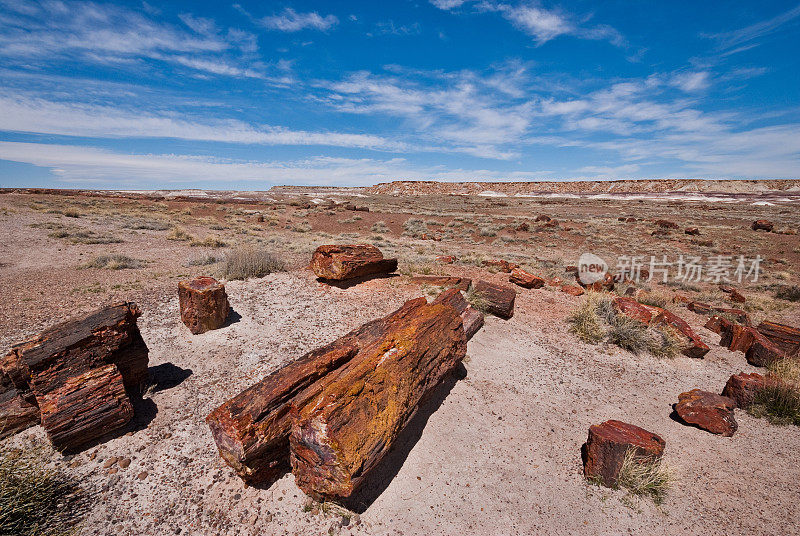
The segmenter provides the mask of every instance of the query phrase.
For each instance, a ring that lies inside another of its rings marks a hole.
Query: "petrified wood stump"
[[[119,428],[129,421],[133,413],[128,393],[138,395],[148,378],[148,350],[135,322],[141,312],[134,303],[122,303],[100,309],[88,315],[51,327],[35,338],[14,346],[0,364],[0,378],[6,393],[0,396],[6,403],[0,403],[0,412],[24,411],[24,420],[18,423],[17,428],[34,423],[32,406],[36,407],[36,423],[41,412],[41,422],[56,447],[63,450],[77,450],[80,446]]]
[[[441,303],[454,308],[461,316],[467,341],[471,339],[473,335],[483,327],[484,323],[484,316],[481,312],[470,306],[459,289],[454,288],[441,292],[433,302],[435,304]]]
[[[508,281],[524,288],[531,289],[535,289],[542,288],[546,281],[542,278],[534,275],[520,268],[516,268],[511,271]]]
[[[497,285],[484,281],[478,281],[473,285],[473,289],[476,296],[484,302],[484,310],[489,313],[504,319],[510,319],[513,315],[516,292],[513,288]]]
[[[229,315],[230,309],[224,285],[212,277],[201,276],[192,280],[179,282],[178,289],[181,319],[193,334],[199,334],[211,330],[217,329],[223,326]]]
[[[397,259],[385,259],[379,249],[371,245],[362,244],[360,245],[327,245],[319,246],[312,256],[310,267],[318,278],[332,280],[343,280],[371,275],[391,273],[397,269]]]
[[[737,405],[735,401],[728,397],[698,389],[694,389],[688,392],[680,393],[678,402],[674,407],[677,414],[684,423],[692,425],[715,434],[719,434],[728,437],[733,435],[738,428],[734,415],[734,409]]]
[[[90,369],[84,373],[72,376],[66,379],[63,384],[37,397],[41,414],[41,422],[56,450],[69,452],[77,450],[83,445],[121,428],[130,421],[134,413],[130,400],[126,393],[121,375],[116,365],[110,364],[104,366]]]
[[[616,420],[609,420],[599,425],[592,425],[589,430],[588,438],[584,448],[584,476],[589,479],[596,479],[606,487],[616,487],[623,461],[628,450],[633,449],[637,457],[644,460],[657,460],[662,457],[666,442],[658,435],[647,431],[639,427]]]
[[[333,376],[312,400],[302,404],[293,403],[290,443],[292,469],[298,486],[311,497],[343,500],[351,497],[365,479],[391,448],[398,435],[414,415],[421,400],[455,369],[466,353],[466,341],[461,319],[456,309],[442,304],[428,304],[423,297],[409,301],[396,313],[388,331],[359,347],[358,355]]]

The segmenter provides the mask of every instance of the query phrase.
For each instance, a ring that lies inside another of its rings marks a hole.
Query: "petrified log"
[[[690,227],[685,229],[685,234],[695,236],[700,235],[700,230],[696,227]]]
[[[800,355],[800,329],[791,326],[769,321],[763,321],[758,325],[757,330],[783,351],[788,357],[792,357]]]
[[[736,407],[745,409],[752,405],[755,394],[760,389],[766,386],[768,382],[768,378],[757,373],[747,373],[741,372],[738,374],[732,375],[727,382],[721,394],[723,396],[728,397],[735,401]]]
[[[43,393],[61,385],[66,378],[106,364],[116,364],[121,374],[125,387],[134,392],[138,392],[148,379],[148,350],[135,321],[142,314],[134,302],[124,302],[102,308],[83,317],[65,322],[49,328],[36,337],[12,347],[2,363],[2,371],[10,378],[17,389],[25,390],[31,387],[35,393]]]
[[[524,288],[531,289],[535,289],[542,288],[546,281],[542,278],[534,275],[520,268],[516,268],[511,271],[509,278],[509,281]]]
[[[698,389],[694,389],[688,392],[680,393],[678,403],[673,406],[678,416],[684,423],[696,426],[711,433],[718,434],[728,437],[733,435],[738,428],[734,415],[734,409],[737,405],[735,401],[728,397]]]
[[[13,384],[10,378],[0,372],[0,439],[4,438],[39,423],[39,411],[32,393],[18,390]]]
[[[775,362],[786,358],[786,354],[779,347],[766,337],[757,332],[754,335],[753,342],[745,353],[746,359],[751,365],[765,367],[769,366]]]
[[[310,266],[318,278],[332,280],[343,280],[377,274],[391,273],[397,269],[397,259],[385,259],[379,249],[371,245],[362,244],[360,245],[327,245],[319,246],[313,255]]]
[[[619,475],[625,456],[629,450],[633,450],[638,459],[654,461],[662,457],[665,446],[665,440],[658,435],[647,431],[639,427],[616,420],[609,420],[599,425],[592,425],[589,429],[588,439],[584,447],[584,474],[587,479],[596,479],[606,487],[616,487]]]
[[[510,319],[513,315],[516,292],[513,288],[494,284],[482,280],[477,282],[473,286],[473,290],[476,297],[483,302],[483,309],[489,313],[504,319]]]
[[[180,281],[178,285],[178,293],[181,319],[194,335],[222,327],[227,319],[230,311],[230,307],[224,285],[212,277],[201,276],[188,281]]]
[[[408,303],[390,315],[365,324],[328,345],[310,352],[266,377],[215,409],[206,419],[222,458],[246,481],[252,483],[265,483],[279,476],[289,467],[290,403],[301,408],[318,394],[337,371],[359,355],[360,349],[369,347],[396,335],[396,328],[401,319],[413,313],[422,303],[418,299]]]
[[[470,306],[459,289],[454,288],[441,292],[433,302],[435,304],[441,303],[453,307],[460,314],[464,327],[466,338],[469,341],[476,332],[484,325],[484,316],[481,312]]]
[[[427,304],[423,297],[408,302],[395,314],[387,332],[358,348],[358,355],[326,382],[310,402],[292,404],[291,465],[298,486],[312,497],[342,500],[350,497],[391,448],[396,438],[416,412],[420,401],[450,374],[466,354],[466,341],[461,319],[456,310],[443,304]]]
[[[572,285],[561,285],[560,289],[562,293],[563,292],[573,296],[580,296],[585,293],[584,289],[578,286]]]
[[[84,373],[70,376],[59,386],[37,396],[41,415],[41,422],[55,448],[60,451],[73,451],[86,444],[126,425],[133,418],[134,411],[124,386],[122,377],[116,365],[110,364],[90,369]]]
[[[471,284],[471,279],[467,278],[451,276],[422,275],[410,278],[412,282],[421,284],[451,288],[455,288],[466,291]]]

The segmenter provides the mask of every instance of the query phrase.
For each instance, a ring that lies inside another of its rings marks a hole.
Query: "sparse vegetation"
[[[194,237],[179,227],[174,227],[166,237],[168,240],[181,241],[190,241],[194,240]]]
[[[629,449],[625,456],[618,478],[618,486],[637,496],[649,496],[658,505],[662,504],[675,480],[672,469],[662,460],[656,460],[638,455],[634,449]]]
[[[408,236],[414,238],[419,238],[424,234],[428,233],[428,228],[423,219],[417,218],[410,218],[404,222],[403,226],[404,230],[403,235]]]
[[[371,228],[371,232],[375,233],[384,234],[389,233],[389,229],[387,225],[384,221],[378,221],[373,224]]]
[[[793,302],[797,302],[800,301],[800,285],[794,285],[790,286],[782,286],[776,291],[775,296],[776,298]]]
[[[66,239],[75,244],[100,244],[121,243],[122,240],[111,235],[103,235],[95,233],[94,231],[72,230],[61,229],[50,233],[48,236],[52,238]]]
[[[590,297],[583,301],[576,311],[573,312],[567,319],[570,324],[570,331],[574,333],[583,341],[592,344],[597,344],[605,338],[605,331],[602,326],[598,312],[597,302]]]
[[[200,247],[217,248],[226,247],[227,245],[224,241],[217,237],[212,235],[208,235],[204,240],[194,239],[191,241],[190,246],[195,247]]]
[[[471,306],[485,314],[488,314],[487,308],[488,304],[484,296],[474,291],[474,287],[471,286],[466,293],[466,300]]]
[[[222,260],[221,258],[214,255],[207,254],[209,255],[194,256],[189,258],[186,263],[186,266],[205,266],[209,265],[214,264]]]
[[[791,424],[800,426],[800,361],[790,358],[774,361],[769,367],[768,376],[778,381],[769,384],[756,392],[753,403],[748,410],[751,414],[757,417],[766,417],[771,423],[780,425]]]
[[[135,259],[121,254],[99,255],[81,267],[85,268],[108,269],[114,270],[127,269],[137,269],[143,267],[146,263],[146,261]]]
[[[49,466],[44,448],[37,445],[29,445],[24,448],[12,448],[0,446],[0,536],[67,536],[75,533],[85,506],[84,497],[77,483],[57,469]]]
[[[242,280],[250,278],[263,277],[271,273],[285,270],[285,263],[272,252],[264,249],[248,245],[236,247],[226,255],[223,267],[223,274],[226,279],[240,279]]]

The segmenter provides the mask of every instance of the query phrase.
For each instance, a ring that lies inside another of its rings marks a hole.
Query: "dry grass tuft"
[[[47,465],[46,450],[42,446],[30,445],[23,449],[16,449],[0,446],[0,535],[31,536],[65,536],[75,533],[85,508],[84,497],[77,483],[58,470]]]
[[[110,270],[131,269],[138,269],[143,267],[147,262],[119,254],[97,256],[87,263],[81,266],[81,268],[112,269]]]
[[[227,245],[224,241],[217,237],[212,235],[208,235],[204,240],[194,239],[191,241],[190,246],[195,247],[200,247],[217,248],[226,247]]]
[[[179,227],[174,227],[166,237],[168,240],[181,241],[190,241],[194,240],[194,237]]]
[[[259,277],[263,277],[271,273],[285,270],[285,263],[272,252],[261,248],[246,245],[236,247],[226,255],[222,269],[224,277],[228,279],[245,279]]]
[[[634,449],[629,449],[625,456],[619,475],[618,486],[625,489],[631,494],[639,496],[649,496],[658,505],[662,504],[670,488],[676,482],[672,470],[663,460],[656,460],[638,455]]]
[[[583,341],[592,344],[596,344],[600,342],[604,339],[606,334],[601,322],[601,318],[598,313],[597,301],[592,296],[588,296],[581,304],[568,318],[570,325],[570,331],[574,333]]]

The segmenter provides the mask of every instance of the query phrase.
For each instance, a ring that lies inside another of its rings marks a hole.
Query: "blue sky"
[[[642,2],[617,0],[560,2],[431,0],[380,2],[81,2],[0,0],[0,186],[43,186],[73,188],[169,188],[266,189],[275,184],[359,185],[396,180],[553,180],[670,177],[731,178],[800,178],[800,5],[796,2]]]

